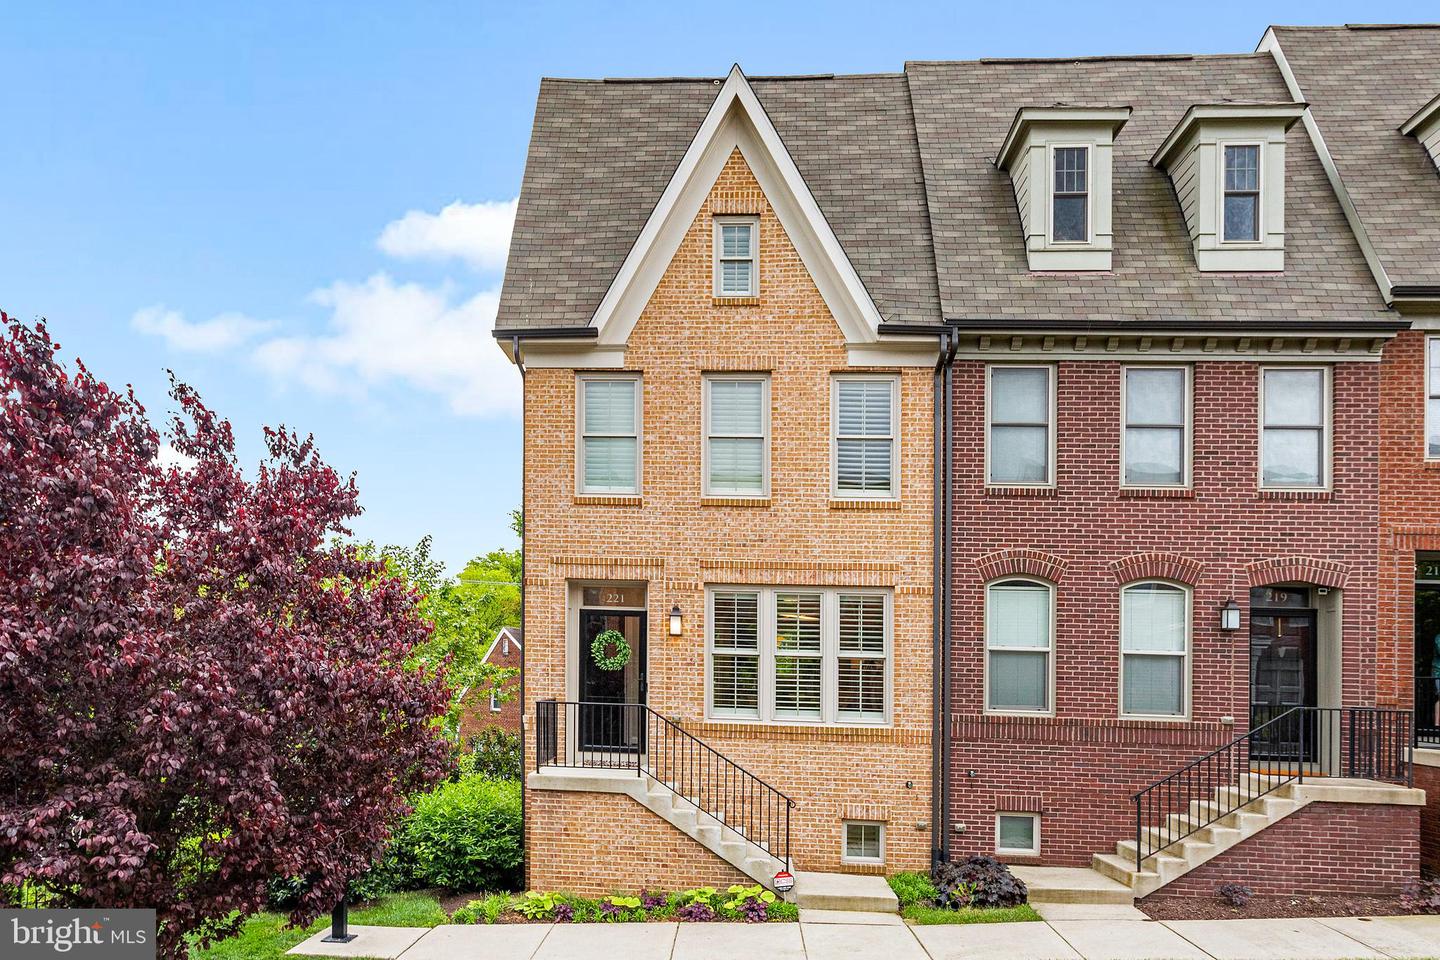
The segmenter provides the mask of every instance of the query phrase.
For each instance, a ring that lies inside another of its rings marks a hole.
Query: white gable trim
[[[523,650],[523,646],[519,638],[512,630],[512,628],[505,626],[500,629],[482,657],[481,663],[488,663],[491,655],[502,638],[508,637],[510,642],[514,643],[517,648]]]
[[[623,345],[731,154],[739,148],[845,336],[850,343],[876,343],[881,316],[768,117],[738,66],[733,68],[672,177],[592,318],[599,347]]]

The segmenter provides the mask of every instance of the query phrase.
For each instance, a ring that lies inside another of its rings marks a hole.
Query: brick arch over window
[[[1173,581],[1194,587],[1198,582],[1204,566],[1198,561],[1175,553],[1161,552],[1147,552],[1130,556],[1114,562],[1109,566],[1118,583],[1125,584],[1141,580],[1159,579]]]
[[[1062,578],[1066,563],[1061,557],[1035,550],[1012,549],[995,552],[978,558],[974,561],[984,583],[1005,577],[1018,575],[1033,576],[1057,585]]]
[[[1336,562],[1300,556],[1287,556],[1260,561],[1247,565],[1250,586],[1255,587],[1290,582],[1306,583],[1336,589],[1344,588],[1350,574],[1350,566]]]

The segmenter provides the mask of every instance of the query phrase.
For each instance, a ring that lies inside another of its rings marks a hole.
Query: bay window
[[[707,592],[707,662],[708,716],[719,719],[741,718],[777,722],[887,723],[890,711],[891,595],[886,590],[864,589],[777,587],[711,587]]]
[[[1121,620],[1121,715],[1132,716],[1181,718],[1188,714],[1189,591],[1177,585],[1156,581],[1131,584],[1122,590]]]

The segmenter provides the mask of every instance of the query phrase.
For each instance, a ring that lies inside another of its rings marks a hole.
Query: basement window
[[[1031,856],[1039,855],[1040,850],[1040,829],[1039,818],[1036,814],[998,813],[996,817],[996,853],[1004,855]]]
[[[884,825],[878,822],[858,821],[845,821],[844,826],[844,846],[841,861],[849,863],[882,864],[884,860]]]

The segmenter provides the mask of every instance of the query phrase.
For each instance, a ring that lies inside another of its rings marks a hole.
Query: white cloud
[[[472,204],[455,201],[435,213],[413,210],[386,225],[377,239],[377,246],[388,255],[404,259],[461,259],[480,270],[497,270],[504,267],[518,201],[513,199],[508,201],[488,201]]]
[[[260,321],[238,313],[222,313],[206,321],[193,323],[186,320],[180,312],[157,305],[138,310],[131,318],[131,327],[139,332],[163,338],[170,348],[178,351],[211,353],[233,348],[270,329],[273,323]]]
[[[338,282],[314,292],[309,299],[331,311],[326,330],[322,335],[277,337],[258,344],[253,353],[256,363],[277,379],[298,382],[321,393],[362,396],[368,387],[399,383],[445,398],[453,413],[481,416],[517,414],[521,405],[519,377],[490,336],[500,295],[492,289],[458,302],[450,285],[435,288],[413,283],[398,283],[382,271],[361,283]]]
[[[182,452],[169,442],[165,442],[157,449],[156,462],[162,468],[177,467],[183,471],[187,471],[195,467],[198,462],[194,457]]]

